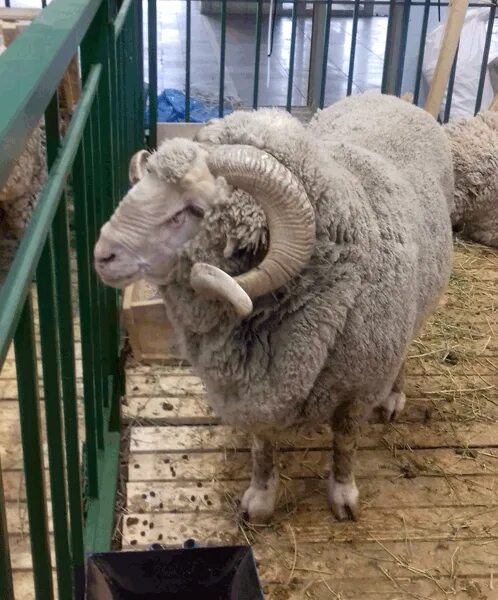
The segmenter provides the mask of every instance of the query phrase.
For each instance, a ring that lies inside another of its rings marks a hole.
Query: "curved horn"
[[[224,177],[230,185],[245,190],[258,202],[266,215],[269,231],[270,242],[268,252],[260,264],[247,272],[233,278],[214,266],[201,263],[195,264],[191,274],[191,283],[194,289],[201,294],[224,299],[232,303],[241,316],[247,316],[252,310],[252,303],[248,301],[280,288],[301,271],[310,259],[315,244],[315,219],[314,210],[300,181],[285,167],[272,156],[251,146],[213,146],[206,160],[212,175]]]
[[[128,175],[130,184],[134,185],[142,178],[146,171],[146,164],[148,160],[151,155],[148,151],[144,150],[140,150],[133,155],[130,161],[129,166],[129,170]]]

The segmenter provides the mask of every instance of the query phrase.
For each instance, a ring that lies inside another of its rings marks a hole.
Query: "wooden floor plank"
[[[360,519],[356,522],[337,522],[328,509],[320,512],[301,510],[292,513],[292,527],[299,543],[313,543],[328,544],[350,540],[358,542],[367,541],[440,540],[481,540],[498,539],[498,507],[480,507],[470,506],[460,507],[372,508],[363,505]],[[193,538],[202,544],[235,543],[239,538],[240,532],[236,512],[228,509],[224,511],[169,513],[128,513],[124,520],[124,536],[130,544],[163,542],[169,544],[182,544],[187,538]],[[279,531],[279,521],[285,523],[290,514],[281,511],[275,514],[273,529]]]
[[[392,452],[386,449],[364,449],[358,451],[356,475],[359,479],[372,477],[411,478],[419,476],[431,476],[435,477],[485,475],[498,477],[498,450],[489,448],[468,450],[436,448],[437,449],[408,449]],[[131,452],[129,459],[129,481],[161,482],[166,481],[209,481],[214,478],[219,481],[230,480],[234,481],[245,480],[251,471],[251,455],[247,450],[233,452],[173,453],[163,452],[137,453]],[[282,475],[288,478],[322,478],[326,476],[330,467],[330,451],[303,450],[299,451],[278,453],[277,464]]]
[[[209,407],[204,397],[187,396],[131,397],[126,400],[123,406],[123,415],[136,425],[148,425],[152,424],[171,425],[213,425],[220,424],[220,420]],[[434,396],[408,398],[405,408],[397,419],[397,423],[426,423],[430,420],[434,421],[443,420],[454,420],[456,416],[461,421],[476,421],[483,420],[495,422],[498,420],[498,405],[490,395],[483,391],[475,393],[469,397],[465,395],[457,395],[451,398]],[[379,421],[380,414],[376,413],[372,416],[371,422]]]
[[[364,426],[359,443],[360,448],[402,447],[417,448],[461,447],[491,447],[498,446],[498,423],[454,423],[441,421],[432,423],[430,428],[423,424],[409,424],[379,425],[371,424]],[[219,424],[218,426],[169,426],[133,427],[131,431],[130,450],[135,453],[144,452],[172,452],[221,451],[233,449],[247,449],[251,446],[249,436],[241,430]],[[303,428],[297,431],[286,431],[276,435],[273,440],[280,449],[288,449],[329,448],[331,444],[331,435],[327,427]]]
[[[361,495],[361,504],[370,508],[396,507],[416,508],[472,506],[491,507],[498,506],[498,478],[494,476],[469,476],[464,478],[448,477],[419,477],[411,479],[366,478],[358,482]],[[249,484],[249,480],[243,481],[204,481],[201,488],[196,482],[130,482],[127,486],[128,510],[132,512],[180,512],[221,510],[238,499]],[[281,479],[279,506],[284,508],[289,512],[296,509],[319,512],[327,510],[326,480],[309,479]],[[250,476],[249,470],[246,475]]]

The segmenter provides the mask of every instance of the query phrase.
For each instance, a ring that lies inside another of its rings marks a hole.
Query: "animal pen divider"
[[[121,355],[117,292],[98,284],[93,268],[93,247],[101,224],[107,220],[126,188],[128,159],[143,143],[143,111],[142,22],[141,3],[130,0],[53,0],[6,50],[0,62],[2,89],[0,120],[0,187],[4,185],[33,128],[44,118],[45,123],[48,175],[30,222],[0,293],[0,363],[2,367],[13,341],[15,360],[35,599],[74,598],[84,576],[84,551],[105,551],[111,546],[120,442],[120,399],[124,383]],[[74,55],[80,53],[82,91],[67,132],[60,140],[57,89]],[[0,599],[10,600],[14,598],[4,497],[0,484]],[[36,313],[38,318],[52,512],[50,519],[45,485],[42,422],[37,362]],[[74,221],[76,234],[77,298],[73,298],[68,210],[68,202],[74,202]],[[74,332],[79,321],[83,374],[83,399],[77,397],[75,359],[76,344]],[[78,408],[81,403],[84,414],[84,447],[79,446]],[[50,520],[53,525],[55,565],[51,559]],[[51,575],[55,568],[57,592]]]
[[[244,23],[244,37],[249,37],[247,30],[252,31],[253,39],[252,99],[245,98],[245,108],[260,108],[260,73],[266,50],[271,52],[275,19],[268,15],[278,4],[290,7],[291,23],[289,52],[285,66],[288,76],[285,108],[289,111],[294,109],[293,86],[296,73],[296,42],[300,16],[312,14],[312,23],[309,45],[306,49],[310,57],[307,76],[306,107],[312,112],[324,106],[326,91],[331,84],[327,77],[331,43],[344,44],[345,55],[349,52],[347,66],[340,65],[347,77],[347,95],[353,93],[353,79],[359,66],[357,57],[358,35],[361,28],[360,21],[372,16],[377,8],[388,13],[380,88],[382,92],[399,96],[405,92],[413,92],[415,104],[422,105],[421,90],[423,79],[424,56],[431,15],[442,20],[441,11],[457,3],[433,0],[294,0],[285,3],[267,0],[181,0],[184,4],[184,31],[185,73],[184,77],[185,105],[185,122],[191,122],[192,87],[195,82],[192,77],[192,42],[200,35],[196,28],[198,20],[193,19],[193,7],[200,7],[201,14],[208,12],[214,27],[219,27],[217,38],[219,47],[218,72],[218,114],[221,118],[225,113],[227,62],[227,23],[232,13],[247,12],[247,29]],[[158,61],[157,0],[148,0],[149,112],[149,137],[152,148],[156,145],[157,101],[157,67]],[[467,3],[464,9],[477,7],[489,10],[481,65],[475,99],[475,113],[480,112],[496,12],[496,0]],[[458,52],[451,53],[453,66],[444,84],[448,83],[448,91],[445,103],[444,122],[450,118],[458,56]],[[343,39],[338,38],[330,25],[345,18],[350,20],[350,45],[348,40],[349,34]],[[411,64],[407,70],[407,51],[409,45]],[[268,31],[268,44],[263,45]],[[178,66],[183,62],[179,56]]]

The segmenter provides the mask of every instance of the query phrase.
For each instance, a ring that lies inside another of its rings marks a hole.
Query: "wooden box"
[[[157,362],[165,364],[177,364],[182,360],[176,349],[174,333],[167,316],[166,309],[157,289],[141,280],[129,286],[124,290],[122,317],[123,325],[128,334],[131,348],[135,359],[140,362],[151,363]]]

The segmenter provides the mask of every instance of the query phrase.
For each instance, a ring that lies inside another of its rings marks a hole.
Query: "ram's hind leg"
[[[384,403],[380,406],[382,418],[384,422],[392,422],[398,417],[403,410],[406,402],[406,396],[404,391],[405,377],[405,366],[404,362],[394,383],[391,391]]]
[[[331,508],[337,519],[342,520],[356,520],[358,515],[358,507],[359,493],[355,483],[354,466],[356,455],[357,441],[364,412],[363,404],[357,401],[344,402],[337,407],[334,413],[332,421],[333,439],[332,471],[329,478],[328,487],[328,496]]]
[[[279,479],[278,472],[274,465],[274,461],[272,444],[266,439],[257,435],[253,436],[252,453],[252,459],[253,467],[250,487],[244,493],[241,503],[241,508],[251,522],[256,523],[267,523],[272,517],[275,507],[277,499]]]

